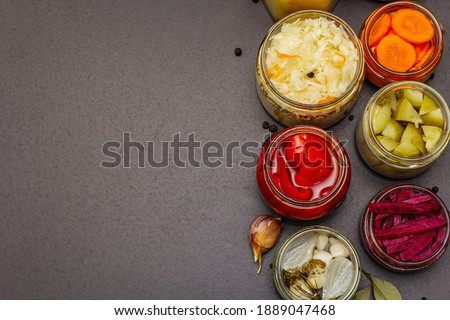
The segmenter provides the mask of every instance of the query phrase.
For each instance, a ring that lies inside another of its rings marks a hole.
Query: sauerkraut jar
[[[330,13],[316,10],[306,10],[291,14],[272,26],[261,45],[257,56],[256,71],[257,92],[262,104],[268,113],[276,120],[288,127],[296,125],[305,124],[326,128],[341,120],[349,112],[361,89],[364,78],[364,61],[361,43],[352,29],[340,18]]]

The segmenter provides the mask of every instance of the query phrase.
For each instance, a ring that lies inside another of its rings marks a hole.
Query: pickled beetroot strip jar
[[[341,143],[331,134],[319,128],[311,126],[298,126],[288,128],[271,137],[263,147],[257,167],[257,181],[262,195],[271,208],[281,215],[289,218],[303,220],[310,220],[322,217],[333,211],[344,199],[349,186],[351,175],[350,162],[347,154]]]
[[[437,261],[443,254],[448,246],[450,233],[449,226],[450,220],[448,211],[442,200],[435,194],[428,189],[414,184],[397,184],[384,189],[374,196],[361,218],[360,231],[362,242],[369,256],[376,262],[388,270],[401,272],[418,270],[429,266]],[[430,231],[402,236],[398,235],[387,238],[380,237],[380,229],[394,227],[405,222],[410,222],[412,232],[420,226],[420,219],[426,217],[442,220],[442,226]],[[410,203],[416,214],[407,214],[404,208],[398,214],[386,213],[375,213],[370,208],[370,204],[384,203],[389,210],[390,204],[394,209],[398,203]],[[424,241],[425,235],[420,242],[427,241],[423,243],[415,243],[413,237],[419,239],[427,232],[433,236],[429,239]],[[427,244],[413,255],[408,256],[408,250],[415,249],[415,245]],[[422,208],[432,207],[432,209],[421,212]],[[382,226],[385,222],[387,227]],[[420,200],[421,198],[427,201]]]

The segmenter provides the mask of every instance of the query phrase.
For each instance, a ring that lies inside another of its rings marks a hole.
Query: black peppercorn
[[[315,72],[310,72],[306,75],[310,78],[313,78],[315,74],[313,73]]]
[[[255,3],[259,2],[259,0],[253,0],[254,4]]]
[[[272,134],[273,133],[277,132],[278,129],[276,125],[270,125],[269,130]]]
[[[439,187],[435,186],[433,187],[432,187],[431,191],[436,194],[437,193],[439,192]]]
[[[269,123],[266,121],[265,120],[262,124],[262,126],[264,129],[268,129],[269,127]]]
[[[351,121],[354,120],[354,115],[349,115],[348,119]]]
[[[432,73],[429,78],[431,80],[436,76],[434,75],[436,74]]]
[[[241,48],[235,48],[234,52],[236,56],[240,56],[242,53],[242,52]]]

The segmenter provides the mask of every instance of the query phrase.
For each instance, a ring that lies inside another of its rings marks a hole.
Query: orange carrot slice
[[[416,53],[415,49],[413,45],[405,41],[396,35],[388,35],[383,38],[378,45],[376,49],[377,56],[378,62],[386,68],[398,72],[405,72],[409,70],[414,64],[416,60]]]
[[[434,29],[431,23],[427,17],[422,13],[414,9],[406,8],[397,10],[392,17],[391,25],[395,33],[403,39],[408,42],[415,44],[427,42],[433,38],[434,34]]]
[[[434,51],[434,47],[432,45],[426,52],[422,58],[421,57],[420,61],[415,64],[413,69],[416,70],[420,70],[418,69],[422,68],[425,63],[429,58],[433,52]]]
[[[371,46],[378,44],[381,39],[385,36],[390,28],[391,22],[391,18],[389,14],[383,14],[375,23],[371,29],[370,31],[368,43],[370,47]]]
[[[430,42],[426,42],[422,44],[418,44],[414,45],[416,52],[416,63],[418,62],[424,57],[428,50],[430,46]]]

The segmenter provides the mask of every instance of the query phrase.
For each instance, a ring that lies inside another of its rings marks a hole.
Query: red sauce
[[[305,220],[316,219],[329,213],[342,202],[348,189],[350,180],[350,171],[349,162],[346,152],[335,138],[319,128],[305,127],[287,128],[279,134],[291,131],[298,132],[290,135],[275,144],[271,142],[280,139],[275,136],[264,146],[260,156],[260,161],[257,168],[257,180],[261,191],[268,204],[278,213],[289,218]],[[330,139],[336,141],[333,145]],[[332,138],[326,138],[327,134]],[[336,149],[337,145],[341,147]]]

